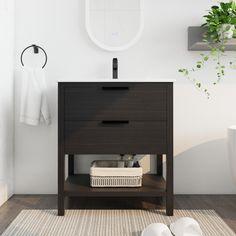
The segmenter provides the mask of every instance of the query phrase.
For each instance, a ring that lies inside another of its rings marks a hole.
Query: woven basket
[[[140,167],[126,168],[114,167],[117,165],[118,167],[118,165],[117,161],[94,161],[90,169],[90,183],[91,187],[141,187],[142,185],[142,168]]]

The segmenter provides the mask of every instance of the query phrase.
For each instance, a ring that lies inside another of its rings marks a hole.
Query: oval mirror
[[[124,50],[130,47],[135,44],[141,35],[143,26],[142,5],[142,0],[86,0],[86,28],[89,35],[91,39],[95,44],[103,49],[111,51],[119,51]]]

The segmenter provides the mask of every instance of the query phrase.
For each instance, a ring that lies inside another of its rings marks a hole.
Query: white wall
[[[114,56],[119,58],[120,77],[167,77],[176,78],[175,93],[175,193],[236,193],[236,187],[233,183],[230,176],[226,145],[226,130],[228,126],[236,123],[236,111],[233,107],[236,100],[236,84],[234,80],[236,71],[228,71],[225,82],[213,90],[212,98],[208,100],[183,78],[177,72],[178,68],[184,66],[191,66],[198,59],[198,52],[187,52],[187,26],[192,25],[198,25],[202,23],[201,17],[211,4],[215,4],[214,0],[182,1],[168,1],[144,0],[145,10],[145,27],[142,37],[138,43],[127,51],[116,53],[110,53],[97,48],[90,40],[85,30],[84,13],[84,0],[33,0],[22,0],[16,2],[16,42],[17,54],[16,63],[19,69],[19,55],[24,47],[33,43],[37,43],[43,46],[48,52],[49,60],[46,68],[49,100],[52,112],[53,124],[49,127],[29,127],[19,123],[19,99],[20,77],[17,75],[16,89],[15,150],[16,155],[15,168],[15,193],[56,193],[57,187],[57,78],[63,78],[67,79],[74,78],[81,79],[95,77],[111,77],[111,61]],[[205,81],[210,81],[216,77],[211,67],[206,69],[198,76]],[[91,159],[83,156],[76,170],[86,172]],[[147,159],[145,165],[147,169],[153,165]],[[81,167],[81,163],[85,163],[85,167]]]
[[[14,0],[0,0],[0,79],[1,83],[0,88],[0,150],[0,207],[13,193],[13,140],[13,130],[14,126],[13,117],[13,83],[14,75],[13,77],[14,65],[14,9]]]

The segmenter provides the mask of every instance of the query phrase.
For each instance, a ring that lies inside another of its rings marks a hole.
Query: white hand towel
[[[39,125],[40,121],[44,120],[44,121],[48,126],[51,122],[50,114],[47,102],[46,93],[46,89],[45,74],[43,68],[31,68],[24,66],[23,69],[23,75],[22,77],[23,81],[21,95],[21,103],[20,118],[20,122],[30,125],[35,125],[33,126]]]

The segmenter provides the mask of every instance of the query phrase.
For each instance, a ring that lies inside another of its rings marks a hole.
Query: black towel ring
[[[47,54],[43,48],[37,45],[33,44],[34,45],[31,45],[27,47],[22,51],[20,59],[21,61],[22,66],[24,66],[23,57],[25,51],[30,48],[33,47],[35,55],[36,54],[40,53],[39,52],[39,50],[40,48],[43,52],[45,56],[45,62],[42,67],[43,68],[46,66],[47,62],[48,59]]]

